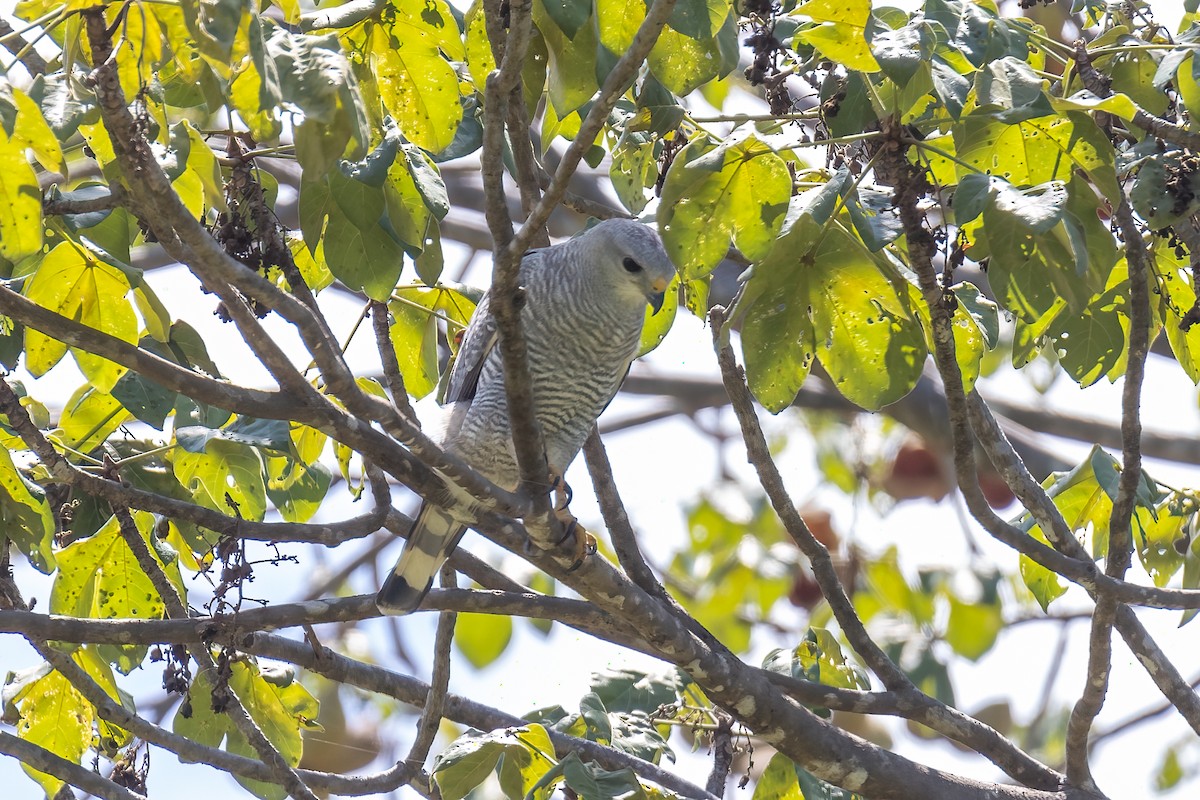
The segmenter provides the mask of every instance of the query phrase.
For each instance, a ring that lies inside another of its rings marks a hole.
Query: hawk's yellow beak
[[[654,292],[647,298],[656,315],[661,309],[665,300],[665,291],[668,285],[667,281],[661,278],[654,281],[651,287]]]

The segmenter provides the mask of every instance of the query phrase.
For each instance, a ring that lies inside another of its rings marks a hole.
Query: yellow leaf
[[[381,100],[408,140],[431,152],[443,151],[452,141],[462,118],[462,109],[458,76],[447,57],[465,58],[465,50],[453,17],[444,4],[431,3],[427,9],[409,8],[412,0],[405,0],[395,14],[384,14],[379,23],[371,25],[370,47],[371,64],[376,76]]]
[[[797,37],[816,48],[824,56],[848,69],[866,72],[879,72],[880,68],[866,40],[863,27],[841,22],[833,22],[798,31]]]
[[[67,176],[67,165],[59,142],[43,116],[42,111],[34,101],[18,89],[12,88],[12,95],[17,111],[17,116],[12,137],[14,143],[32,150],[36,159],[46,169]]]
[[[0,255],[13,262],[38,252],[42,246],[42,213],[41,194],[36,175],[26,159],[22,142],[9,139],[0,127]]]
[[[865,27],[870,16],[871,6],[870,0],[810,0],[796,8],[794,13],[804,15],[818,22],[848,23],[861,29]]]
[[[120,270],[99,260],[72,242],[63,242],[46,255],[23,291],[28,299],[47,309],[129,343],[136,343],[138,330],[136,317],[126,296],[130,288],[129,282]],[[41,332],[26,328],[26,366],[36,376],[42,375],[57,363],[65,352],[66,345]],[[126,369],[83,350],[74,350],[76,360],[90,383],[102,391],[109,392]]]
[[[95,710],[71,684],[58,671],[51,671],[26,690],[19,704],[21,718],[17,728],[18,736],[78,765],[91,742]],[[45,790],[47,797],[54,797],[64,781],[22,764],[22,768]]]

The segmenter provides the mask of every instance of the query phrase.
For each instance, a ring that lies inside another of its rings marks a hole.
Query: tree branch
[[[1121,428],[1122,438],[1122,465],[1117,494],[1110,513],[1108,550],[1104,574],[1115,580],[1123,580],[1131,562],[1132,552],[1131,522],[1135,507],[1137,491],[1142,479],[1140,402],[1150,341],[1151,314],[1149,291],[1149,254],[1127,198],[1123,196],[1113,214],[1125,241],[1130,287],[1129,320],[1129,344],[1122,398]],[[1089,657],[1084,691],[1073,708],[1067,727],[1066,758],[1068,778],[1076,785],[1094,785],[1088,761],[1088,740],[1092,725],[1103,706],[1111,674],[1111,635],[1118,602],[1110,595],[1101,595],[1097,602],[1089,639]]]
[[[710,322],[721,371],[731,403],[740,424],[749,460],[758,473],[760,482],[779,518],[797,546],[810,560],[817,581],[839,625],[850,643],[889,690],[911,705],[921,708],[920,722],[956,741],[969,741],[971,746],[1013,777],[1032,787],[1051,789],[1061,785],[1058,775],[1023,752],[996,731],[920,692],[908,678],[870,637],[842,585],[827,548],[812,535],[786,490],[756,416],[752,399],[726,338],[724,310],[715,306],[710,312]]]
[[[434,484],[440,484],[425,465],[431,465],[472,495],[483,508],[511,513],[525,507],[520,499],[485,480],[455,456],[446,453],[401,416],[390,403],[362,392],[319,314],[298,299],[282,291],[263,276],[230,257],[196,221],[178,197],[127,107],[115,65],[108,60],[112,43],[101,13],[90,9],[86,13],[95,66],[90,78],[100,104],[101,116],[114,146],[115,159],[126,181],[131,209],[150,227],[169,254],[190,269],[203,284],[220,296],[227,285],[275,311],[294,326],[321,371],[328,391],[345,404],[345,412],[321,395],[306,394],[329,423],[337,424],[350,445],[372,433],[361,420],[376,420],[391,435],[411,450],[424,464],[409,463],[397,473],[393,467],[397,459],[408,458],[396,448],[386,447],[374,454],[376,463],[403,481],[412,479],[414,473]],[[432,487],[423,496],[449,491],[444,487]]]
[[[732,655],[726,646],[685,611],[657,579],[643,557],[623,503],[618,492],[606,451],[597,431],[594,426],[584,446],[584,454],[599,505],[620,565],[632,581],[650,596],[654,597],[711,649],[724,651]]]
[[[1200,151],[1200,134],[1149,113],[1133,103],[1135,109],[1132,122],[1155,137],[1168,141],[1193,151]],[[1075,66],[1082,82],[1087,89],[1103,99],[1111,95],[1110,80],[1098,72],[1093,65],[1084,40],[1080,39],[1075,42]]]
[[[553,517],[547,492],[549,472],[542,435],[534,414],[532,381],[528,367],[528,352],[518,297],[520,264],[533,237],[533,229],[520,249],[511,248],[512,224],[508,213],[503,185],[503,162],[508,104],[514,93],[520,91],[521,75],[531,30],[531,1],[523,0],[508,5],[508,32],[501,47],[495,38],[496,53],[503,52],[498,69],[487,77],[485,92],[483,175],[487,222],[493,238],[493,278],[489,296],[489,306],[497,325],[506,392],[506,407],[520,479],[519,493],[530,500],[530,512],[525,518],[532,542],[541,549],[549,549],[562,539],[561,526]],[[500,30],[499,9],[490,3],[485,9],[489,33]]]
[[[434,659],[431,677],[430,690],[417,725],[417,732],[408,754],[404,761],[410,770],[420,771],[438,732],[442,720],[450,675],[450,654],[457,615],[454,611],[442,611],[439,615],[434,644]],[[440,572],[443,589],[456,589],[454,569],[444,564]]]
[[[0,753],[11,756],[29,767],[54,776],[68,784],[82,789],[92,795],[109,800],[146,800],[145,796],[134,792],[113,782],[99,774],[67,760],[46,749],[0,730]]]
[[[296,664],[335,681],[394,698],[418,707],[423,707],[430,692],[430,687],[417,679],[345,657],[326,648],[316,651],[306,644],[268,634],[252,633],[239,644],[240,648],[255,654]],[[716,800],[712,795],[653,764],[593,742],[564,735],[552,729],[546,729],[558,753],[578,752],[581,756],[611,770],[630,768],[637,774],[685,797],[701,800]],[[525,726],[526,721],[460,696],[448,693],[445,700],[444,714],[457,722],[485,730]]]

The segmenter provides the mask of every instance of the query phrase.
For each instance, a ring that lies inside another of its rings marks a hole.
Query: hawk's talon
[[[578,522],[575,518],[571,517],[565,520],[560,517],[560,521],[564,523],[564,534],[555,545],[560,546],[566,543],[569,538],[576,535],[576,532],[579,528]]]
[[[568,572],[573,572],[580,568],[588,556],[593,555],[597,552],[597,543],[594,537],[581,527],[577,529],[580,534],[576,537],[575,559],[567,569]]]
[[[558,543],[559,547],[565,545],[569,539],[574,539],[573,549],[574,559],[567,572],[573,572],[579,568],[587,557],[595,553],[597,549],[596,540],[574,517],[564,510],[558,510],[555,515],[564,526],[565,533]]]
[[[556,504],[555,511],[560,512],[565,511],[568,507],[573,498],[573,491],[569,485],[565,481],[561,475],[555,474],[551,474],[551,486],[554,492]]]

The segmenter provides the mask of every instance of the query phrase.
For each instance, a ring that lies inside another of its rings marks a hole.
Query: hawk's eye
[[[642,271],[643,267],[632,258],[627,256],[623,260],[623,268],[628,272],[632,274],[638,273]]]

